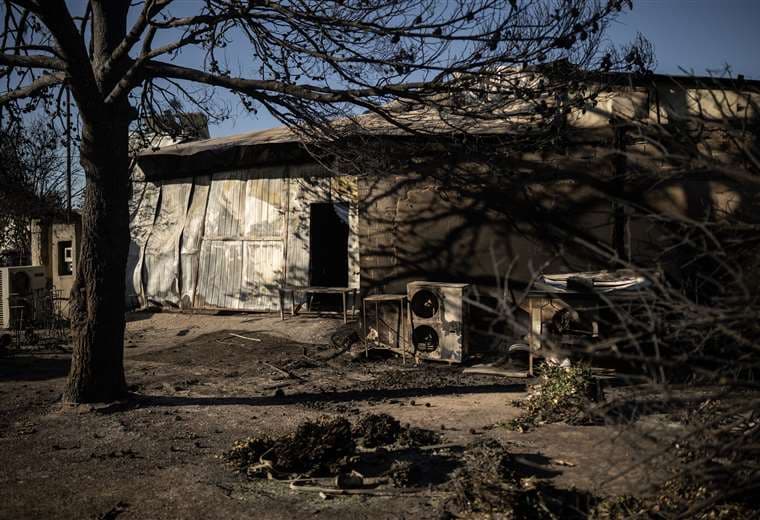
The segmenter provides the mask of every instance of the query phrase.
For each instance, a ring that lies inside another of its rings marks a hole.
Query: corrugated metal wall
[[[132,199],[130,203],[130,231],[131,239],[128,253],[126,279],[126,303],[129,308],[144,305],[145,301],[141,275],[144,258],[145,246],[155,219],[160,191],[160,187],[155,184],[145,182],[141,171],[137,168],[133,171],[132,194]]]
[[[132,236],[128,274],[128,305],[167,305],[185,308],[221,308],[238,310],[273,311],[279,308],[278,289],[287,281],[287,285],[309,285],[309,226],[310,204],[320,202],[349,202],[349,276],[352,286],[359,287],[358,242],[358,210],[356,206],[356,179],[330,177],[317,165],[271,167],[220,172],[211,175],[142,185],[136,190],[131,228]]]
[[[152,304],[179,306],[179,290],[180,244],[192,187],[192,178],[161,184],[158,209],[146,243],[142,270],[145,293]]]
[[[199,276],[199,261],[205,226],[205,217],[211,181],[210,176],[201,176],[193,178],[192,194],[186,217],[181,241],[180,258],[180,307],[185,308],[192,308],[194,305],[197,283]]]

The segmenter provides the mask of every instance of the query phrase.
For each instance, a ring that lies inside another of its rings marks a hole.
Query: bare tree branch
[[[58,70],[65,70],[66,63],[59,59],[47,56],[37,55],[5,54],[0,54],[0,65],[6,65],[16,67],[39,68]]]
[[[76,78],[76,81],[72,82],[72,92],[77,102],[79,109],[93,119],[99,119],[100,113],[99,95],[97,85],[87,52],[80,34],[63,0],[51,0],[39,8],[39,16],[46,25],[57,42],[66,61],[66,68],[69,77]]]
[[[138,18],[125,38],[113,52],[106,62],[101,67],[101,74],[108,75],[111,71],[113,64],[118,62],[126,57],[134,45],[138,42],[149,23],[152,17],[157,15],[160,11],[169,5],[174,0],[146,0],[145,4]]]
[[[43,75],[27,85],[0,95],[0,107],[12,101],[32,96],[54,85],[60,84],[65,81],[65,77],[63,73],[56,73]]]
[[[342,103],[351,102],[357,99],[387,95],[393,95],[418,99],[412,94],[422,89],[429,88],[430,84],[426,82],[417,82],[402,84],[393,84],[363,89],[332,89],[302,84],[292,84],[271,80],[258,80],[230,77],[209,73],[201,70],[155,61],[149,61],[144,66],[146,73],[149,77],[164,77],[180,79],[222,87],[245,93],[254,97],[260,91],[268,91],[300,97],[304,99],[325,103]]]

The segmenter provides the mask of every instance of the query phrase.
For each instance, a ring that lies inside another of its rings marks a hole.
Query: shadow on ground
[[[0,380],[31,381],[36,381],[52,379],[63,377],[67,375],[70,367],[70,360],[68,356],[62,357],[54,357],[47,355],[21,354],[5,356],[0,358]]]
[[[232,406],[236,405],[253,406],[267,406],[300,405],[325,402],[348,402],[428,396],[525,392],[525,384],[490,384],[465,387],[459,386],[449,386],[426,388],[405,388],[354,390],[318,393],[302,393],[279,396],[244,396],[218,397],[166,396],[133,394],[129,400],[113,404],[99,409],[99,413],[117,413],[137,407],[218,406]]]

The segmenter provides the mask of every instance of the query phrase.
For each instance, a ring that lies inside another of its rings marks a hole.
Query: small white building
[[[45,267],[46,275],[55,289],[60,291],[61,297],[68,298],[74,283],[79,252],[81,247],[81,218],[78,212],[73,211],[70,216],[63,215],[53,216],[31,220],[31,259],[32,265]]]

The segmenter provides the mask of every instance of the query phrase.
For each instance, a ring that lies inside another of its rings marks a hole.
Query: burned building
[[[281,128],[169,146],[139,154],[135,175],[127,285],[129,304],[262,311],[278,309],[278,288],[285,286],[332,285],[362,288],[362,292],[401,292],[409,280],[472,282],[480,294],[503,290],[507,278],[517,290],[540,271],[564,272],[608,267],[610,263],[647,262],[666,270],[671,259],[677,277],[680,249],[664,258],[663,223],[656,215],[699,221],[751,210],[757,185],[731,172],[742,170],[742,143],[756,146],[759,94],[758,82],[686,77],[620,75],[606,85],[594,104],[566,111],[560,137],[533,142],[520,136],[529,135],[529,124],[508,124],[497,119],[470,122],[465,132],[426,109],[405,108],[395,115],[404,127],[389,124],[377,115],[360,116],[356,130],[318,159],[294,132]]]

